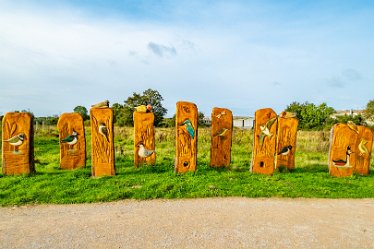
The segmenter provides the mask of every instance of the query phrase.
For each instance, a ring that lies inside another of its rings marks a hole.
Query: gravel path
[[[346,200],[300,199],[281,199],[210,198],[206,199],[166,200],[137,201],[130,200],[108,203],[66,205],[42,205],[0,208],[0,248],[147,248],[310,248],[374,248],[374,199]]]

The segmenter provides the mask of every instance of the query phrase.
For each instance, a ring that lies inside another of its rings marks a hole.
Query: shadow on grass
[[[230,170],[230,168],[222,167],[212,167],[208,166],[210,167],[206,170],[214,171],[220,174],[223,173],[229,172]]]
[[[133,165],[128,165],[116,168],[116,175],[124,175],[122,176],[131,175],[144,175],[155,174],[155,176],[158,174],[162,174],[170,172],[173,172],[173,167],[169,166],[171,167],[155,164],[157,165],[151,166],[153,165],[148,165],[138,166],[140,167],[136,168],[135,169]]]
[[[309,165],[301,167],[297,167],[290,172],[297,173],[319,173],[324,172],[328,174],[329,171],[327,165],[319,164],[313,164]]]

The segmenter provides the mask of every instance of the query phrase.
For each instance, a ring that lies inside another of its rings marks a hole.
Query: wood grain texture
[[[365,175],[369,174],[370,161],[373,142],[373,133],[369,128],[362,126],[349,126],[346,124],[335,124],[332,129],[330,139],[329,162],[329,169],[330,175],[337,177],[343,177],[350,176],[354,173]],[[349,156],[347,154],[348,145],[352,152]],[[336,162],[340,161],[340,163]]]
[[[145,158],[138,155],[139,148],[139,144],[142,143],[147,150],[155,150],[155,141],[154,118],[154,113],[149,113],[133,112],[134,130],[134,164],[135,168],[144,163],[148,165],[155,165],[156,161],[156,155],[155,151],[151,156]]]
[[[111,108],[91,108],[90,113],[91,123],[92,155],[92,176],[96,177],[105,176],[110,176],[115,175],[115,159],[114,140],[113,117],[113,112]],[[107,136],[104,136],[100,131],[100,125],[106,126],[107,132]]]
[[[83,120],[82,116],[78,113],[63,113],[59,118],[58,122],[57,127],[59,131],[60,149],[60,169],[73,169],[85,167],[86,161],[86,147],[85,132]],[[71,145],[65,142],[62,142],[63,139],[73,134],[74,130],[77,134],[77,141],[75,144]]]
[[[22,112],[20,113],[10,112],[5,114],[2,123],[2,162],[3,164],[2,171],[4,175],[14,175],[27,174],[35,172],[34,161],[34,144],[33,121],[33,117],[30,113],[26,113]],[[23,140],[20,145],[12,145],[12,141],[6,141],[13,137],[19,136],[23,136]]]
[[[359,139],[357,139],[357,144],[356,142],[357,150],[357,154],[355,155],[356,159],[356,164],[354,168],[354,172],[361,175],[369,175],[371,156],[373,144],[373,133],[371,129],[367,127],[362,126],[358,126],[359,135]]]
[[[277,131],[277,115],[270,107],[265,109],[260,109],[255,112],[254,131],[253,148],[251,168],[250,167],[251,172],[271,175],[274,171],[275,167],[276,143]]]
[[[277,143],[277,147],[276,152],[277,152],[276,159],[276,163],[275,168],[284,167],[291,169],[295,169],[295,156],[296,148],[297,132],[298,122],[297,118],[289,118],[279,117],[278,120]],[[288,153],[284,153],[280,154],[281,150],[288,147],[289,151]],[[289,145],[293,148],[290,149]]]
[[[180,173],[191,171],[196,171],[197,161],[197,148],[198,126],[198,112],[197,107],[194,103],[186,102],[180,102],[176,103],[176,153],[175,168],[175,172]]]
[[[228,109],[215,107],[212,111],[211,118],[212,122],[211,137],[211,142],[210,165],[212,167],[229,167],[231,162],[231,155],[232,137],[233,121],[233,117],[232,112]]]

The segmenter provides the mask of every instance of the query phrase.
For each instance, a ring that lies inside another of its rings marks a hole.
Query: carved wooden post
[[[356,142],[357,154],[355,155],[356,159],[356,164],[354,170],[355,173],[362,175],[367,175],[369,174],[371,155],[373,144],[373,133],[371,129],[367,127],[362,126],[358,126],[359,137]]]
[[[197,147],[198,125],[198,112],[197,107],[194,103],[186,102],[177,102],[176,107],[176,153],[175,170],[177,173],[181,173],[189,171],[196,171],[197,159]]]
[[[334,125],[331,131],[329,157],[329,169],[330,175],[338,177],[343,177],[352,175],[354,172],[360,174],[365,175],[369,173],[370,162],[372,145],[373,145],[373,133],[368,127],[358,126],[352,123],[346,124],[338,124]]]
[[[230,167],[231,157],[232,133],[233,125],[233,118],[232,113],[230,110],[222,108],[213,108],[211,117],[212,123],[211,147],[210,160],[210,167]]]
[[[152,165],[155,165],[156,160],[155,147],[154,115],[155,114],[151,113],[133,112],[134,130],[134,164],[135,168],[144,163]]]
[[[22,113],[9,112],[5,114],[2,123],[2,154],[3,166],[2,170],[4,175],[12,175],[27,174],[35,172],[34,159],[33,116],[29,113],[20,112]]]
[[[115,175],[115,160],[114,141],[113,112],[111,108],[99,108],[91,108],[90,112],[91,124],[92,142],[92,174],[94,177],[99,176],[108,176]]]
[[[85,167],[86,159],[86,149],[85,132],[83,120],[82,116],[78,113],[63,113],[60,117],[58,121],[57,127],[59,131],[60,145],[60,169],[74,169],[78,168]]]
[[[295,162],[296,142],[298,122],[297,118],[292,113],[282,112],[281,116],[278,119],[277,143],[277,147],[276,152],[277,152],[276,159],[276,168],[282,167],[286,167],[290,170],[295,168]]]
[[[255,114],[254,127],[254,140],[251,168],[251,172],[257,173],[268,174],[270,175],[274,173],[275,165],[276,146],[277,128],[277,115],[270,107],[265,109],[257,110]]]

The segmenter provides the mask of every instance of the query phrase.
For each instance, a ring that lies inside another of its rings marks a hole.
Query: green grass
[[[59,147],[56,128],[44,131],[37,131],[35,137],[36,174],[21,176],[6,176],[0,175],[0,206],[45,203],[70,203],[103,202],[129,198],[138,199],[171,198],[219,197],[230,196],[260,197],[353,198],[374,198],[374,176],[355,176],[344,178],[334,178],[329,175],[327,166],[328,142],[328,133],[316,132],[299,132],[297,144],[298,148],[296,156],[296,169],[291,172],[282,173],[277,172],[272,176],[253,174],[249,173],[252,147],[252,133],[247,130],[235,130],[233,140],[231,169],[213,169],[209,167],[210,139],[209,129],[199,129],[198,158],[198,168],[196,172],[178,175],[174,174],[175,137],[174,129],[156,129],[157,164],[153,167],[144,166],[135,170],[133,164],[133,130],[129,128],[115,128],[116,137],[115,142],[117,148],[122,147],[124,155],[116,154],[116,176],[111,177],[91,178],[90,130],[86,129],[87,141],[87,168],[70,171],[59,169]],[[370,169],[373,170],[373,162]]]

